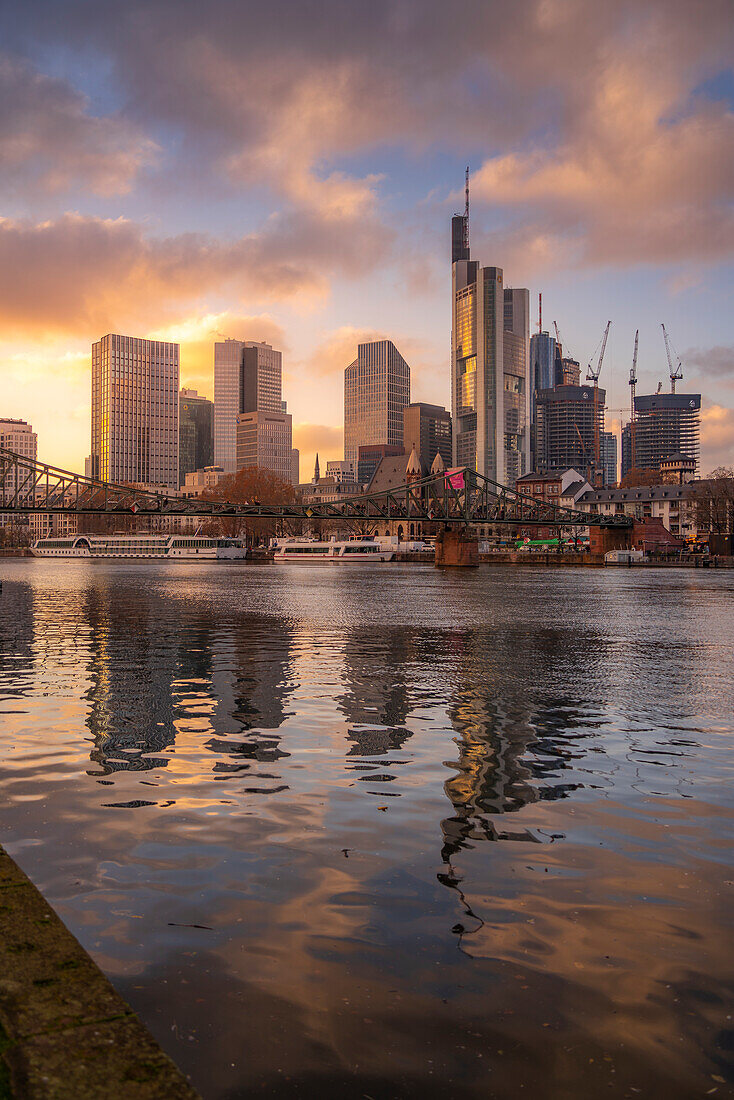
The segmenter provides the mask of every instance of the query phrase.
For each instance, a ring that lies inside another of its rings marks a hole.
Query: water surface
[[[731,1096],[734,1038],[731,955],[734,709],[734,573],[673,570],[560,570],[493,568],[445,573],[432,567],[65,562],[0,560],[0,838],[207,1100],[242,1096],[447,1097]]]

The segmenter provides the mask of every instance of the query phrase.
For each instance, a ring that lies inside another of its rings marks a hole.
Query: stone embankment
[[[19,867],[0,847],[0,1100],[198,1100],[198,1095]]]

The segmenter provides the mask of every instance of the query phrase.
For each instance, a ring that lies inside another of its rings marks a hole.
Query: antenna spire
[[[467,164],[465,174],[465,201],[464,224],[464,245],[465,249],[469,250],[469,167]]]

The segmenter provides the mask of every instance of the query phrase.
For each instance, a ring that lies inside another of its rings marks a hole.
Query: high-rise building
[[[528,355],[529,333],[529,291],[525,289],[504,289],[503,373],[504,453],[504,478],[507,484],[511,485],[528,470],[530,463],[530,411],[531,381]]]
[[[92,402],[91,467],[93,475],[106,481],[147,484],[176,489],[179,485],[179,344],[113,334],[108,334],[92,345]]]
[[[560,384],[578,386],[580,383],[580,366],[579,362],[569,357],[561,357],[561,380]]]
[[[291,482],[296,489],[300,483],[300,451],[296,448],[291,448]]]
[[[213,402],[199,395],[196,390],[183,388],[179,396],[179,482],[182,487],[185,483],[187,473],[213,466]]]
[[[603,472],[604,487],[614,487],[617,483],[617,461],[618,455],[617,438],[615,433],[606,431],[600,431],[600,460]]]
[[[358,450],[357,473],[357,480],[359,485],[365,485],[369,484],[380,464],[384,458],[401,456],[405,454],[402,442],[398,445],[378,444],[361,445]]]
[[[281,480],[293,485],[292,433],[292,415],[279,412],[255,412],[239,413],[237,420],[236,437],[236,463],[237,469],[256,466],[272,470]]]
[[[228,338],[214,343],[214,464],[222,467],[227,473],[234,472],[236,468],[236,439],[237,417],[241,410],[240,399],[240,370],[243,342],[235,339]]]
[[[536,395],[535,456],[535,467],[538,472],[542,472],[573,467],[586,474],[589,469],[593,469],[595,458],[594,396],[592,387],[561,385],[552,390],[541,391]],[[600,440],[604,426],[605,390],[600,388],[598,392],[597,421],[599,426]]]
[[[282,400],[282,354],[266,342],[242,341],[229,338],[214,344],[214,461],[228,472],[233,472],[238,468],[237,449],[237,434],[238,416],[242,413],[285,413]]]
[[[555,387],[559,380],[557,376],[556,365],[556,354],[557,344],[555,338],[547,332],[534,333],[530,338],[530,372],[533,387],[535,391],[547,390]]]
[[[257,412],[287,413],[287,409],[282,399],[282,353],[265,342],[246,341],[242,346],[240,372],[240,407],[238,411],[242,413]]]
[[[403,410],[410,401],[410,368],[390,339],[358,344],[358,357],[345,371],[344,398],[344,459],[358,464],[359,446],[382,444],[403,447]]]
[[[0,418],[0,448],[4,448],[33,461],[37,460],[37,435],[33,430],[31,424],[21,419]],[[0,491],[4,495],[22,492],[24,479],[23,472],[14,466],[0,483]],[[0,514],[0,527],[12,521],[12,513]]]
[[[502,268],[481,266],[469,258],[469,247],[463,248],[460,259],[452,242],[452,371],[453,465],[469,467],[501,483],[522,475],[529,465],[529,291],[505,289]]]
[[[698,475],[700,454],[700,420],[701,394],[661,393],[660,394],[635,396],[635,455],[628,455],[632,465],[638,469],[660,469],[663,462],[672,455],[681,453],[693,460]],[[626,429],[630,435],[629,425]]]
[[[425,473],[429,471],[437,453],[441,455],[445,468],[452,466],[452,431],[451,414],[443,407],[416,401],[403,409],[403,449],[405,454],[410,454],[413,449]]]

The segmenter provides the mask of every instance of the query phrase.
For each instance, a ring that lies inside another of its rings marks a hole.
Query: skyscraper
[[[535,452],[535,469],[540,472],[566,469],[572,467],[584,473],[594,466],[594,396],[592,387],[563,385],[551,390],[540,391],[536,396]],[[605,389],[599,388],[597,414],[600,436],[604,426]]]
[[[281,403],[282,354],[265,342],[241,341],[229,338],[214,344],[214,463],[224,468],[226,472],[233,472],[238,468],[237,451],[237,430],[238,416],[242,413],[270,412],[279,413],[283,412]]]
[[[617,459],[618,455],[617,438],[615,433],[607,431],[600,431],[600,458],[603,471],[604,487],[614,487],[617,483]]]
[[[674,454],[682,454],[693,460],[697,475],[700,455],[700,418],[701,394],[661,393],[659,394],[635,396],[635,453],[632,457],[634,468],[659,470],[663,461]]]
[[[358,357],[345,371],[344,400],[344,458],[357,466],[360,446],[372,444],[392,445],[403,448],[403,410],[410,401],[410,368],[391,341],[380,340],[358,344]]]
[[[266,343],[249,341],[242,344],[240,372],[240,405],[239,412],[245,413],[256,412],[286,412],[282,400],[282,353]]]
[[[235,339],[228,338],[214,343],[214,464],[222,467],[228,474],[236,470],[236,443],[237,415],[241,411],[240,400],[240,371],[243,342]]]
[[[213,465],[213,403],[198,394],[196,390],[183,388],[179,396],[179,482],[182,487],[185,483],[186,474]]]
[[[546,331],[533,334],[530,340],[531,381],[535,391],[551,389],[562,379],[557,378],[556,365],[556,340]]]
[[[93,475],[107,481],[141,483],[176,489],[179,484],[179,344],[113,334],[108,334],[92,345],[92,391],[91,468]]]
[[[529,294],[528,290],[505,290],[502,268],[481,266],[467,257],[454,260],[452,267],[452,407],[454,431],[453,464],[468,467],[503,484],[526,471],[529,460],[528,404],[529,400],[528,357]]]
[[[504,458],[504,478],[509,485],[514,485],[516,479],[528,471],[530,464],[530,410],[531,380],[528,355],[529,317],[529,291],[525,289],[504,289],[503,368]]]

